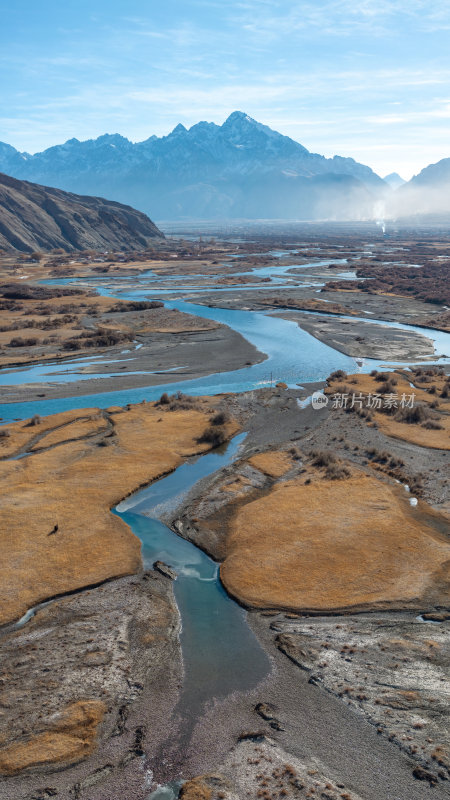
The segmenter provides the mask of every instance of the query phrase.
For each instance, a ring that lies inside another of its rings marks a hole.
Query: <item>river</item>
[[[178,575],[173,587],[182,622],[181,641],[184,671],[184,683],[176,714],[181,718],[184,736],[188,736],[205,703],[233,692],[248,690],[262,680],[270,669],[270,662],[246,621],[246,614],[224,591],[218,575],[218,565],[199,549],[170,530],[160,519],[168,510],[179,506],[196,482],[232,462],[237,456],[245,434],[240,434],[227,447],[188,461],[167,477],[127,498],[113,510],[141,540],[144,565],[149,569],[156,560],[162,560],[174,568]],[[271,379],[284,381],[291,386],[325,379],[334,369],[357,370],[355,360],[333,349],[301,329],[296,323],[266,313],[208,307],[178,299],[164,299],[167,307],[211,319],[233,328],[267,356],[266,361],[236,370],[169,384],[77,397],[0,405],[0,416],[5,420],[29,417],[37,413],[43,416],[65,410],[91,406],[105,407],[156,399],[165,391],[181,391],[196,395],[213,395],[224,392],[242,392],[267,385]],[[61,365],[35,365],[17,371],[17,382],[40,382],[53,369],[51,379],[72,380],[66,369],[85,363],[95,364],[97,357],[74,359]],[[152,285],[156,277],[150,271],[138,278],[137,285],[124,287],[120,278],[120,297],[124,299],[142,299],[143,295],[154,296]],[[413,330],[433,339],[437,354],[450,354],[450,334],[371,319],[372,323]],[[292,267],[263,267],[254,272],[280,280]],[[150,796],[154,798],[176,798],[179,784],[163,787]],[[101,294],[118,296],[110,278],[107,288],[102,280],[95,284]],[[13,382],[14,373],[3,370],[0,374],[0,383]],[[366,360],[363,369],[368,371],[380,365],[376,360]],[[166,291],[166,297],[180,289],[171,288]],[[237,285],[233,290],[246,291]]]

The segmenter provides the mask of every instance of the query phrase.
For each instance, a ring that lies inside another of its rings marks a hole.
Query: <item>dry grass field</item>
[[[371,608],[407,607],[425,602],[444,602],[450,595],[448,566],[450,562],[450,545],[432,524],[437,516],[423,504],[419,513],[411,507],[403,489],[357,471],[347,480],[316,480],[306,484],[303,478],[278,483],[264,496],[238,508],[231,523],[226,543],[226,557],[221,567],[221,578],[228,591],[246,605],[261,608],[280,608],[298,611],[330,611]]]
[[[140,543],[121,520],[110,513],[110,509],[131,492],[174,469],[189,455],[207,450],[212,444],[198,442],[208,425],[217,400],[199,399],[173,412],[168,405],[142,404],[109,414],[96,410],[69,412],[45,419],[30,426],[28,421],[10,424],[7,428],[9,434],[0,443],[0,480],[2,488],[0,506],[2,562],[1,573],[1,624],[19,618],[27,609],[45,599],[136,571],[141,567]],[[222,429],[226,438],[237,430],[237,425],[231,420]],[[8,461],[8,456],[29,450],[30,445],[35,454]]]

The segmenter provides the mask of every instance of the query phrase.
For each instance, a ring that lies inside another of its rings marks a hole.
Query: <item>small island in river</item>
[[[388,239],[364,224],[328,232],[319,225],[282,233],[251,233],[202,241],[172,236],[137,251],[20,254],[13,251],[0,255],[0,369],[1,571],[0,800],[144,800],[179,797],[188,800],[225,800],[320,797],[329,800],[414,800],[447,797],[450,774],[448,722],[450,511],[450,342],[445,273],[450,242],[446,233],[399,231]],[[434,264],[439,265],[439,298],[431,290]]]

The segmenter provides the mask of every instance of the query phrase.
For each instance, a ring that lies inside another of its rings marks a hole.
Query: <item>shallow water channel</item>
[[[151,568],[158,559],[174,568],[178,576],[174,583],[174,591],[181,618],[181,640],[184,674],[182,693],[176,711],[186,738],[208,701],[222,698],[235,691],[244,691],[256,686],[268,673],[271,663],[247,623],[245,611],[227,595],[220,582],[218,565],[201,550],[172,531],[161,521],[167,514],[182,505],[193,486],[199,481],[232,462],[236,457],[245,434],[233,438],[228,446],[189,460],[169,475],[124,500],[113,510],[141,540],[145,568]],[[43,415],[89,406],[105,407],[158,398],[163,391],[184,391],[197,395],[213,395],[224,392],[241,392],[267,385],[270,381],[283,380],[291,386],[304,382],[324,380],[330,372],[338,368],[356,372],[356,360],[338,352],[301,329],[297,323],[264,313],[207,307],[177,299],[164,298],[166,306],[218,321],[231,327],[268,356],[264,362],[232,371],[150,387],[27,403],[13,403],[0,405],[0,416],[5,420],[29,417],[36,413]],[[100,289],[100,293],[130,299],[143,299],[143,291],[149,296],[154,296],[151,285],[153,274],[148,272],[149,285],[145,286],[145,275],[139,277],[138,285],[116,291],[113,285]],[[450,334],[415,327],[411,328],[433,339],[438,354],[450,355]],[[169,800],[177,796],[179,783],[157,789],[150,797]],[[35,377],[42,381],[44,368],[35,366],[19,371],[17,383],[32,381],[32,369],[37,370]],[[292,267],[272,267],[258,271],[280,278]],[[407,329],[412,327],[371,319],[372,323]],[[380,362],[367,360],[363,369],[369,371]],[[55,373],[62,373],[69,365],[54,368]],[[10,372],[12,385],[15,376]],[[73,380],[66,375],[62,380]]]
[[[177,535],[159,519],[179,507],[195,484],[233,461],[246,434],[237,435],[227,446],[189,460],[169,475],[132,495],[118,505],[113,511],[127,524],[141,541],[144,566],[150,569],[158,559],[171,566],[178,574],[173,586],[181,620],[181,642],[184,676],[182,692],[174,714],[180,732],[175,732],[177,726],[174,721],[174,740],[167,744],[171,750],[181,749],[187,745],[194,725],[204,709],[206,703],[225,697],[236,691],[245,691],[257,685],[269,673],[270,661],[247,623],[245,611],[227,595],[219,579],[219,565],[193,544]],[[180,783],[176,782],[158,790],[150,796],[156,798],[176,798]]]
[[[227,446],[201,456],[190,459],[169,475],[132,495],[118,505],[113,511],[129,526],[142,542],[142,552],[145,568],[151,568],[157,559],[173,567],[178,576],[174,583],[174,590],[182,621],[181,640],[185,673],[182,701],[183,712],[189,715],[194,714],[211,697],[223,697],[235,690],[246,690],[260,681],[268,671],[269,665],[267,657],[245,621],[245,611],[227,595],[220,581],[218,564],[192,543],[182,538],[160,521],[161,517],[180,506],[195,483],[234,461],[246,433],[235,436]]]

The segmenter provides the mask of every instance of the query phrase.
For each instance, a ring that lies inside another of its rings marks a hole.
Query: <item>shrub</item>
[[[347,373],[340,369],[331,373],[327,379],[327,383],[328,382],[335,380],[343,380],[347,378]]]
[[[203,443],[203,442],[212,444],[214,448],[215,447],[219,446],[225,442],[227,438],[225,429],[220,426],[211,426],[206,429],[198,440],[198,442]]]
[[[62,350],[77,350],[82,348],[105,347],[117,345],[117,344],[134,340],[134,334],[127,332],[117,331],[99,328],[93,331],[86,331],[75,337],[66,340],[62,346]]]
[[[157,403],[160,406],[167,406],[168,411],[190,410],[195,409],[198,405],[198,399],[192,396],[186,395],[179,391],[174,394],[169,396],[167,392],[163,393]]]
[[[395,393],[396,381],[395,382],[390,379],[389,380],[385,382],[379,387],[378,392],[381,394],[391,394]]]
[[[85,294],[84,290],[70,287],[57,287],[35,286],[30,284],[16,283],[10,283],[2,286],[0,291],[3,297],[9,299],[46,299],[72,295],[76,295]]]
[[[348,385],[344,384],[339,384],[332,388],[336,394],[345,394],[349,395],[352,394],[352,390]]]
[[[216,426],[220,426],[225,424],[230,421],[230,415],[225,411],[219,411],[211,420],[211,424]]]
[[[41,424],[41,420],[42,422],[40,415],[36,414],[30,419],[30,421],[27,426],[28,427],[33,427],[38,425]]]
[[[335,454],[330,451],[313,451],[309,454],[312,456],[312,465],[320,468],[327,467],[338,462],[338,459]]]
[[[326,470],[325,475],[329,480],[342,480],[349,477],[351,474],[350,470],[342,463],[338,463],[330,465]]]
[[[38,339],[35,337],[30,337],[25,339],[21,337],[13,337],[10,341],[7,346],[10,347],[30,347],[34,346],[38,343]]]
[[[184,410],[188,410],[192,409],[196,407],[198,403],[197,398],[184,394],[179,391],[174,395],[169,398],[169,409],[172,411]]]
[[[370,449],[366,450],[366,454],[369,459],[378,463],[387,463],[391,455],[386,451],[379,452],[376,448],[370,448]]]
[[[160,301],[128,301],[126,302],[119,302],[114,306],[110,309],[110,313],[121,313],[133,311],[138,311],[150,309],[160,308],[164,307],[164,303]]]
[[[402,408],[398,409],[395,415],[395,420],[409,424],[420,424],[433,418],[432,412],[426,407],[421,405],[410,408]]]

